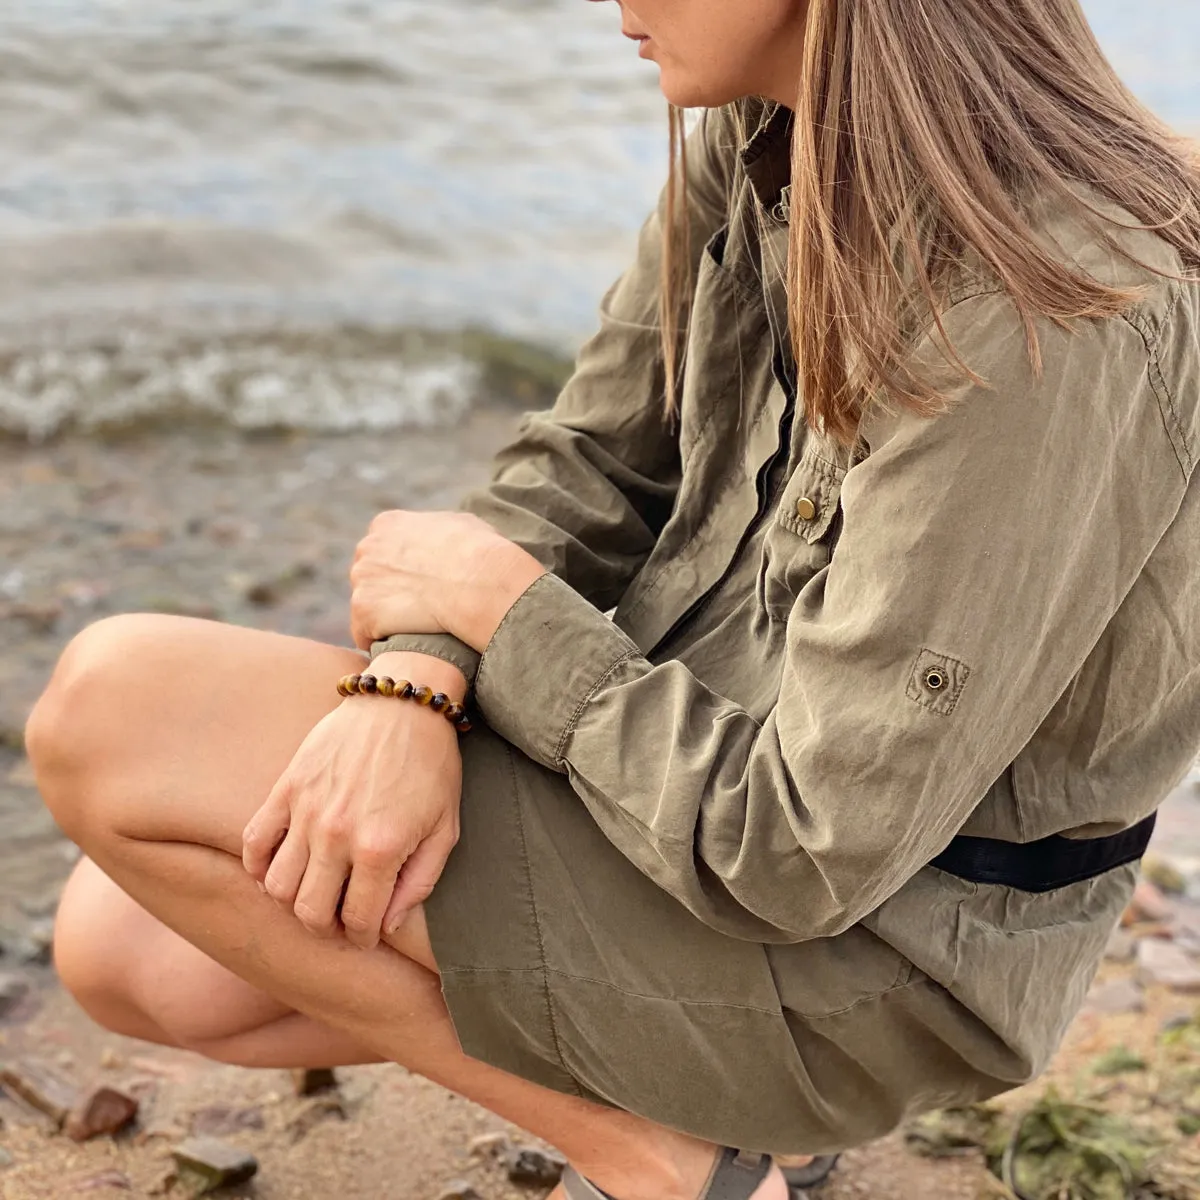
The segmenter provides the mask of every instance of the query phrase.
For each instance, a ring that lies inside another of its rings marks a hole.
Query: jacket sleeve
[[[1165,430],[1144,342],[1124,320],[1042,329],[1043,374],[1031,370],[1020,323],[1007,298],[993,294],[966,299],[944,317],[952,340],[989,385],[953,384],[951,409],[934,418],[882,413],[863,427],[871,453],[847,473],[842,490],[844,527],[832,559],[797,595],[786,625],[787,652],[777,706],[760,723],[674,660],[653,666],[624,634],[559,577],[543,576],[516,602],[484,653],[476,695],[487,720],[501,735],[547,767],[563,772],[606,836],[640,869],[705,922],[734,937],[785,942],[835,935],[868,915],[941,851],[1036,730],[1083,663],[1180,506],[1186,482]]]
[[[658,314],[665,194],[640,233],[635,261],[602,299],[598,332],[581,349],[573,375],[550,411],[525,414],[514,440],[497,454],[490,485],[467,495],[460,508],[477,514],[603,611],[614,606],[648,555],[673,508],[681,472],[678,441],[664,417],[664,377]],[[687,143],[691,270],[694,280],[704,246],[727,219],[736,147],[735,118],[731,110],[706,111]],[[452,660],[472,679],[479,657],[463,644],[444,636],[400,636],[376,643],[372,656],[387,650],[416,650]]]

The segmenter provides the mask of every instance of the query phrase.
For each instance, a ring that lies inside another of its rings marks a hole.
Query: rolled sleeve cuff
[[[567,743],[588,702],[619,665],[642,654],[637,645],[606,616],[556,575],[546,574],[536,579],[511,607],[485,649],[476,679],[476,704],[491,728],[515,746],[550,769],[561,770]]]
[[[474,688],[480,664],[480,655],[474,649],[453,636],[446,634],[401,634],[372,644],[370,654],[372,662],[383,653],[394,652],[418,653],[438,658],[458,668],[466,678],[469,691]]]

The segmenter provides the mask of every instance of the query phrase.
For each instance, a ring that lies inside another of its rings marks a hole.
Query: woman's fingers
[[[272,791],[267,800],[247,824],[243,832],[243,864],[248,873],[263,884],[275,854],[291,824],[291,812],[287,797],[287,791],[280,781]]]
[[[301,881],[294,907],[295,916],[312,934],[323,938],[332,937],[338,929],[338,909],[347,877],[350,873],[350,864],[345,857],[328,852],[318,851],[314,848]]]
[[[290,909],[294,906],[309,863],[310,852],[307,840],[300,830],[292,829],[287,834],[271,862],[266,874],[264,882],[267,893],[280,904]]]
[[[432,892],[444,869],[446,862],[458,839],[458,831],[445,825],[435,830],[404,863],[383,920],[383,933],[393,934],[411,909],[424,902]]]
[[[352,943],[364,949],[372,949],[380,940],[385,914],[392,899],[397,881],[398,868],[394,858],[386,861],[368,858],[357,860],[353,865],[341,913],[341,919],[348,938]]]

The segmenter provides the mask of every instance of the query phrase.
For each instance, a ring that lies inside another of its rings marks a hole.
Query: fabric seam
[[[527,898],[538,948],[543,995],[545,1002],[548,1022],[556,1056],[560,1067],[571,1081],[577,1095],[583,1096],[579,1083],[567,1066],[563,1057],[561,1041],[555,1017],[548,975],[544,942],[534,892],[520,791],[511,747],[505,742],[505,752],[515,804]]]
[[[1121,317],[1140,336],[1148,356],[1148,373],[1151,385],[1160,403],[1160,409],[1164,404],[1173,428],[1167,433],[1186,480],[1195,466],[1191,448],[1188,444],[1172,393],[1163,374],[1160,353],[1160,339],[1157,332],[1152,329],[1146,316],[1139,311],[1126,311]],[[1174,298],[1161,323],[1165,326],[1171,319],[1180,299],[1180,293],[1177,288]]]
[[[622,664],[641,655],[641,650],[635,647],[626,651],[606,669],[577,704],[566,724],[557,743],[553,760],[557,766],[561,766],[566,760],[563,752],[567,742],[575,730],[584,710],[602,686]]]

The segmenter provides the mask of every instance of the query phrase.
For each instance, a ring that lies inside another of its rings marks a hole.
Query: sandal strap
[[[772,1162],[769,1156],[739,1151],[731,1148],[724,1148],[716,1160],[698,1200],[749,1200],[771,1170]],[[562,1176],[562,1184],[569,1200],[614,1200],[568,1165]]]

